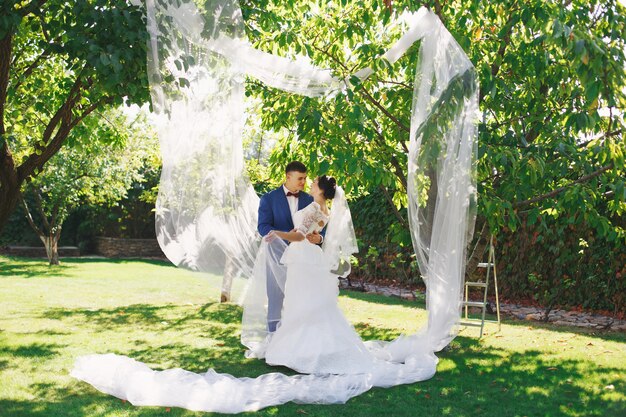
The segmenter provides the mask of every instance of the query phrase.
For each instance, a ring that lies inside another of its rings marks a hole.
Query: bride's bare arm
[[[302,241],[306,238],[302,233],[295,231],[285,232],[273,230],[265,238],[272,240],[274,236],[290,242],[296,242]]]

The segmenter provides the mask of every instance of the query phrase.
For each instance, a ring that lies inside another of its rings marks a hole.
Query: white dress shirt
[[[289,206],[291,214],[293,220],[293,215],[297,212],[298,208],[298,200],[299,199],[294,196],[287,196],[287,193],[290,192],[283,184],[283,189],[285,193]]]

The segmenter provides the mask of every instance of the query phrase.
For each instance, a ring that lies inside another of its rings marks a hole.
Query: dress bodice
[[[294,214],[293,219],[295,230],[305,235],[305,236],[316,231],[321,231],[328,222],[329,218],[327,215],[322,212],[320,205],[316,202],[312,202],[307,206]]]

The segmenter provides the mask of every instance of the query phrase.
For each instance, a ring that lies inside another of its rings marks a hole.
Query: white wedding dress
[[[264,349],[266,362],[271,365],[283,365],[302,373],[317,374],[351,374],[366,373],[371,369],[372,357],[355,331],[345,318],[338,305],[338,277],[330,272],[329,262],[321,248],[306,240],[290,243],[280,260],[287,268],[282,318],[278,328],[268,339],[267,345]],[[318,203],[314,202],[303,209],[296,212],[293,217],[296,230],[305,235],[314,231],[321,231],[328,221],[328,217],[322,212]]]

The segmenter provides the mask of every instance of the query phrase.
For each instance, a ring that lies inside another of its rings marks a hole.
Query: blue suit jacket
[[[287,232],[292,230],[294,226],[288,202],[282,184],[280,187],[262,196],[260,200],[258,215],[258,230],[262,237],[266,235],[272,230],[275,230]],[[298,210],[302,209],[312,202],[314,197],[300,190],[298,201]]]

